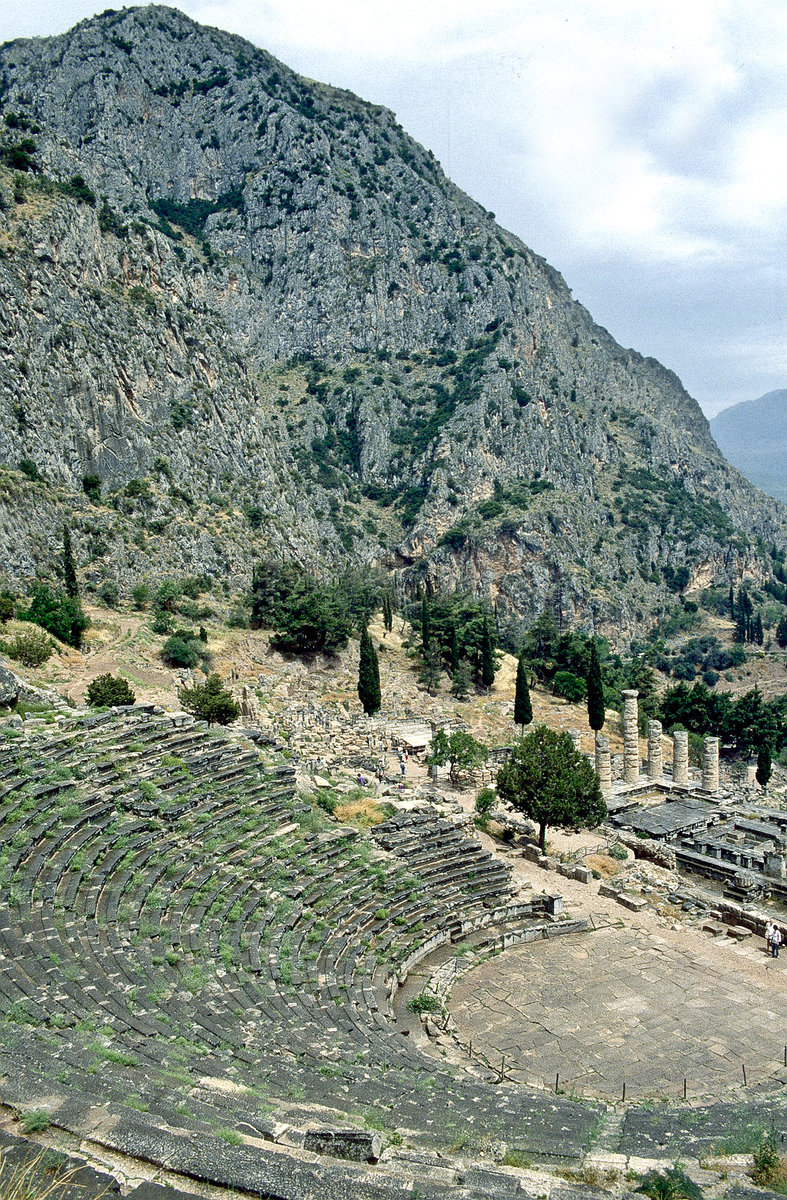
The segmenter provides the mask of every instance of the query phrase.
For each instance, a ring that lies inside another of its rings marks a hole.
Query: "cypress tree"
[[[365,627],[361,633],[358,681],[358,695],[365,713],[371,715],[380,709],[381,703],[381,696],[378,657],[370,636]]]
[[[603,683],[595,638],[590,642],[590,660],[586,679],[587,689],[587,703],[589,724],[591,729],[598,731],[603,728],[605,721],[605,708]]]
[[[753,625],[752,639],[757,645],[762,646],[764,641],[764,635],[761,614],[758,612],[754,618]]]
[[[514,705],[514,722],[523,727],[530,724],[533,718],[532,705],[523,655],[520,655],[517,668]]]
[[[738,611],[735,622],[735,626],[733,634],[733,642],[742,644],[747,640],[746,635],[746,617],[739,604]]]
[[[484,617],[480,653],[480,676],[482,685],[487,688],[491,687],[494,683],[495,677],[494,651],[493,642],[489,626],[488,618]]]
[[[756,780],[765,790],[772,774],[772,762],[770,745],[766,743],[762,743],[758,751],[756,773]]]
[[[383,617],[384,627],[387,632],[391,632],[393,624],[393,610],[390,596],[386,594],[383,598]]]
[[[64,584],[67,595],[73,599],[77,599],[79,595],[79,590],[75,564],[73,555],[70,532],[68,525],[64,523],[63,530],[63,568]]]
[[[733,621],[735,620],[735,611],[734,592],[733,587],[731,584],[729,594],[729,604],[730,616]]]

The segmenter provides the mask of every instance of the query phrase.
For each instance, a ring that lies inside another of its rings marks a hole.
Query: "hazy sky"
[[[184,0],[176,6],[197,20],[242,34],[308,76],[342,86],[393,109],[406,129],[436,153],[448,175],[561,271],[577,299],[622,343],[657,358],[675,371],[708,413],[787,385],[787,288],[783,271],[787,224],[787,4],[777,0],[512,0],[384,0]],[[106,6],[88,0],[30,0],[0,15],[0,40],[56,33]]]

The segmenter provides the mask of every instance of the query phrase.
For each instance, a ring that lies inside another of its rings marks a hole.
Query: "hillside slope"
[[[753,400],[743,402],[724,410],[711,420],[710,425],[713,436],[724,454],[750,480],[770,495],[787,504],[787,389],[779,389]]]
[[[404,133],[391,113],[344,92],[302,79],[262,50],[161,6],[103,13],[59,37],[12,42],[0,48],[0,302],[6,328],[0,363],[0,460],[6,509],[0,544],[13,571],[27,577],[53,559],[60,513],[76,506],[75,541],[93,579],[110,572],[126,584],[149,569],[198,570],[225,577],[233,588],[247,580],[253,554],[277,553],[317,565],[377,561],[400,571],[406,586],[469,587],[496,600],[500,615],[529,620],[548,602],[567,620],[627,637],[680,587],[767,579],[771,563],[759,547],[785,544],[785,511],[749,485],[719,454],[704,416],[671,371],[620,346],[575,302],[560,275],[447,180],[433,157]]]

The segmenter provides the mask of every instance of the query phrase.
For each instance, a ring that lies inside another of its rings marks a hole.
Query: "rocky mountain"
[[[714,438],[724,454],[751,481],[764,491],[787,505],[787,388],[766,393],[757,399],[740,403],[724,410],[711,420],[710,425]]]
[[[559,274],[447,179],[435,159],[400,128],[391,112],[305,78],[238,37],[197,25],[175,10],[154,6],[105,12],[59,37],[16,41],[0,47],[0,358],[1,549],[9,571],[23,578],[53,562],[63,511],[71,511],[74,541],[91,581],[115,574],[123,585],[170,570],[208,571],[240,587],[255,555],[277,552],[327,569],[349,560],[396,568],[406,586],[467,587],[492,597],[502,615],[530,619],[549,602],[569,621],[626,636],[664,606],[680,588],[769,578],[771,562],[763,547],[785,546],[786,513],[724,461],[699,408],[668,369],[620,346],[575,302]]]

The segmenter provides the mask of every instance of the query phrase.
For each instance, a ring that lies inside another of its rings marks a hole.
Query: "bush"
[[[98,595],[107,607],[114,608],[118,606],[120,593],[118,584],[113,580],[104,580],[98,590]]]
[[[4,596],[0,596],[0,623],[4,624],[14,617],[15,611],[14,601],[10,597]]]
[[[132,600],[136,609],[141,611],[146,607],[150,600],[152,592],[150,586],[144,582],[140,582],[135,585],[131,591]]]
[[[553,678],[553,693],[574,703],[580,703],[586,696],[586,681],[569,671],[557,671]]]
[[[89,704],[96,706],[112,706],[133,705],[136,700],[135,694],[126,680],[119,677],[113,677],[109,672],[93,679],[87,688],[86,695]]]
[[[42,629],[37,628],[20,633],[9,643],[4,644],[5,651],[10,657],[28,667],[38,667],[48,660],[54,649],[54,644]]]
[[[33,598],[27,612],[19,615],[24,619],[39,625],[61,641],[77,649],[81,647],[83,634],[90,624],[89,619],[85,614],[78,599],[59,590],[54,591],[42,584],[33,587]]]
[[[223,688],[220,677],[216,674],[210,674],[204,684],[198,684],[191,688],[185,688],[180,691],[179,698],[184,709],[200,719],[205,720],[210,724],[216,723],[226,725],[237,719],[240,714],[240,707],[234,700],[230,692]]]
[[[482,816],[487,816],[495,804],[496,794],[493,789],[486,787],[479,790],[475,803],[475,809],[478,814]]]
[[[418,1014],[437,1012],[441,1011],[441,1003],[437,996],[422,992],[408,1001],[407,1006],[408,1010]]]
[[[178,631],[170,636],[164,644],[161,651],[161,658],[170,665],[180,668],[192,668],[198,666],[203,656],[203,648],[198,638],[191,634],[184,635],[183,631]]]

